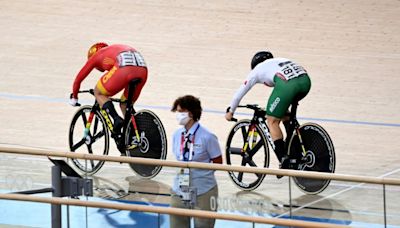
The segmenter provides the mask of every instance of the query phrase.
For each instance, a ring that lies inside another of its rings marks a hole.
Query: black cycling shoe
[[[116,144],[118,151],[119,149],[120,155],[121,156],[127,156],[125,148],[123,139],[122,134],[118,134],[120,135],[116,135],[114,139],[115,139]],[[119,163],[122,164],[122,162]]]
[[[116,137],[115,141],[116,141],[117,148],[121,154],[121,155],[125,155],[126,151],[125,153],[125,148],[123,144],[123,141],[121,139],[117,139]]]
[[[122,118],[118,116],[119,117],[115,119],[114,122],[114,129],[113,127],[114,134],[119,135],[121,135],[121,130],[123,126],[123,122],[124,122]]]
[[[283,169],[290,169],[290,161],[289,156],[284,156],[282,159],[281,164],[280,162],[280,167],[278,168]]]
[[[280,164],[279,169],[290,169],[290,161],[289,156],[285,155],[287,156],[282,157],[281,163]],[[284,176],[280,175],[275,176],[279,179],[280,179]]]

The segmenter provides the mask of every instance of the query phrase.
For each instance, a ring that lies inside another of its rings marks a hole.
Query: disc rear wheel
[[[133,126],[130,120],[125,136],[126,142],[131,145],[134,144],[138,144],[135,148],[127,150],[127,155],[131,157],[149,158],[156,159],[161,159],[165,160],[167,155],[167,140],[165,131],[164,127],[162,123],[155,113],[148,110],[139,110],[135,115],[135,120],[137,125],[138,131],[140,138],[140,142],[137,142],[136,134],[134,130]],[[162,166],[148,165],[142,165],[140,164],[128,163],[132,170],[142,177],[151,178],[157,175],[161,170]]]
[[[325,130],[319,125],[312,123],[306,123],[299,128],[306,152],[305,156],[302,156],[302,149],[299,140],[299,138],[296,134],[292,136],[289,146],[290,154],[292,158],[296,158],[298,162],[296,169],[300,170],[334,173],[335,169],[335,151],[331,139]],[[308,194],[317,194],[323,191],[329,184],[331,180],[323,180],[297,177],[293,177],[295,183],[302,191]]]

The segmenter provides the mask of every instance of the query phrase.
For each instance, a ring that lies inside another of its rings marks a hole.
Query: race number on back
[[[121,67],[128,66],[137,66],[146,67],[146,63],[145,63],[144,59],[140,53],[135,51],[126,51],[120,53],[117,58],[119,63],[120,68]]]
[[[301,66],[291,61],[288,61],[280,63],[279,62],[280,72],[287,80],[290,80],[299,76],[307,73],[305,69]]]

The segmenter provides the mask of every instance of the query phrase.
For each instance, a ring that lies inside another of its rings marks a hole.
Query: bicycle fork
[[[84,131],[84,136],[82,137],[86,138],[89,134],[90,129],[92,120],[93,120],[95,114],[94,112],[90,112],[89,118],[86,124]]]
[[[249,143],[251,140],[251,144],[250,146],[252,149],[255,145],[258,137],[258,131],[257,133],[255,125],[251,125],[249,131],[249,135],[248,133],[247,139],[245,143],[245,144],[242,149],[242,153],[247,153],[247,150],[249,146]]]
[[[85,126],[84,133],[84,137],[86,138],[89,134],[91,125],[95,115],[95,112],[92,110],[89,115],[89,118]],[[100,109],[100,111],[106,122],[111,132],[113,132],[113,125],[108,115],[105,110]]]
[[[93,110],[91,110],[88,120],[85,126],[84,133],[84,137],[86,138],[89,134],[91,125],[95,115],[95,111]],[[113,134],[114,132],[114,127],[109,117],[109,116],[105,110],[101,109],[100,108],[100,112],[101,114],[104,118],[108,127]]]

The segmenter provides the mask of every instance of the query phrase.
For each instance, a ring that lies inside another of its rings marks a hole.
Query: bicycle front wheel
[[[321,126],[314,123],[308,123],[303,125],[299,128],[302,140],[307,154],[302,155],[302,149],[300,144],[298,135],[294,134],[291,139],[288,150],[289,149],[292,159],[294,157],[299,161],[298,163],[297,170],[312,171],[334,173],[335,169],[335,153],[332,141],[328,134]],[[323,180],[297,177],[293,177],[295,184],[304,192],[308,194],[317,194],[323,191],[329,184],[331,180]]]
[[[228,165],[259,167],[269,167],[269,149],[266,137],[265,137],[261,128],[257,125],[255,125],[254,134],[249,136],[249,129],[251,125],[250,120],[242,120],[234,125],[228,137],[226,147],[226,161]],[[229,171],[229,175],[232,180],[240,189],[249,191],[257,188],[262,182],[266,174],[260,174],[237,172]],[[248,144],[245,151],[242,151],[246,144]]]
[[[92,106],[82,106],[76,113],[72,119],[70,126],[69,135],[69,146],[71,152],[102,155],[107,155],[109,151],[109,134],[106,123],[101,114],[97,111],[94,112],[93,118],[91,124],[90,129],[86,136],[84,134],[86,125],[89,119],[91,114]],[[81,171],[89,175],[93,175],[100,170],[104,163],[104,161],[89,160],[77,159],[71,159],[74,165]]]
[[[140,143],[136,148],[127,150],[127,155],[131,157],[136,157],[157,159],[161,159],[165,160],[167,155],[167,140],[165,131],[164,127],[162,123],[155,113],[149,110],[141,110],[135,113],[135,118],[140,138]],[[156,176],[161,170],[162,166],[143,165],[139,164],[129,163],[131,169],[139,175],[146,178],[152,178]],[[136,141],[136,136],[135,131],[132,124],[130,119],[126,132],[125,137],[126,142],[129,143]]]

